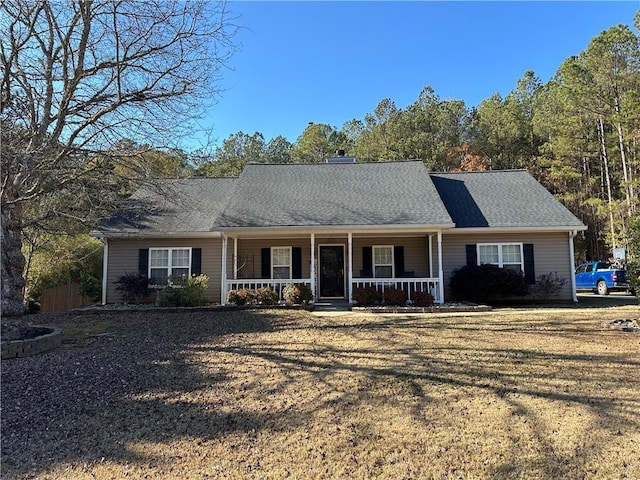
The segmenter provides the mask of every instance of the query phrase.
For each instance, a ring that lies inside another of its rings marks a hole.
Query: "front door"
[[[321,298],[345,298],[344,281],[344,245],[327,245],[325,246],[319,246],[319,285]]]

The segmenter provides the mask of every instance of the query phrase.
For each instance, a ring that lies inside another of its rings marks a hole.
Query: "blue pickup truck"
[[[578,266],[575,272],[576,290],[589,290],[601,295],[607,295],[612,291],[631,291],[626,278],[626,270],[622,268],[617,268],[606,262],[588,262]]]

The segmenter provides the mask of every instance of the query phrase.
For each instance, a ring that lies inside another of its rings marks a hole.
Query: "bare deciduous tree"
[[[123,161],[114,148],[123,137],[160,147],[182,137],[208,101],[216,98],[221,71],[233,50],[232,40],[236,29],[223,3],[166,0],[124,1],[103,0],[62,1],[4,0],[0,5],[0,30],[2,34],[0,57],[2,68],[0,89],[2,133],[0,154],[2,165],[1,191],[2,225],[2,315],[15,315],[23,312],[22,296],[24,259],[21,250],[23,228],[38,222],[53,227],[69,222],[91,222],[113,204],[114,172],[127,170],[114,168],[115,163]]]

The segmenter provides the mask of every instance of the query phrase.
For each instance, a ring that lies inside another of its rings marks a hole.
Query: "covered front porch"
[[[372,286],[382,293],[391,288],[404,290],[410,303],[415,292],[429,292],[437,303],[444,303],[442,256],[442,231],[407,231],[379,232],[373,231],[343,231],[299,233],[294,232],[282,233],[230,232],[223,235],[222,258],[222,282],[221,303],[226,304],[228,292],[234,290],[268,287],[277,292],[281,301],[284,287],[291,284],[307,284],[314,294],[315,301],[344,299],[351,302],[354,289]]]

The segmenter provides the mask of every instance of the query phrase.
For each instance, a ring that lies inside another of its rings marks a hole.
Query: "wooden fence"
[[[84,296],[80,293],[80,287],[76,282],[65,285],[44,289],[41,296],[41,313],[47,313],[64,312],[94,304],[88,297]]]

